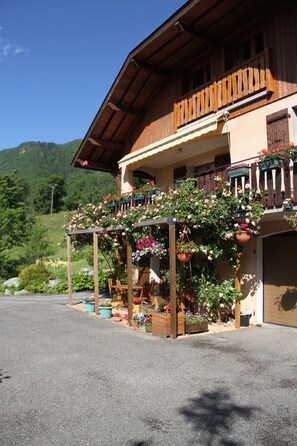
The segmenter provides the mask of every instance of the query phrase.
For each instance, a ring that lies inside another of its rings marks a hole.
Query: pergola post
[[[130,325],[130,323],[132,316],[132,248],[129,242],[127,242],[127,284],[128,288],[127,292],[128,296],[128,322]]]
[[[72,306],[73,305],[72,300],[72,283],[71,264],[71,236],[69,235],[67,235],[67,256],[68,266],[67,264],[68,272],[68,301],[70,306]]]
[[[241,260],[241,253],[238,253],[237,256],[237,265],[235,273],[235,288],[239,293],[241,290],[240,276]],[[240,299],[237,298],[235,301],[235,327],[236,329],[240,328],[240,317],[241,303]]]
[[[177,339],[177,306],[176,285],[176,252],[175,254],[176,246],[175,223],[171,222],[169,224],[169,257],[170,279],[170,339]]]
[[[94,278],[94,288],[95,308],[95,313],[98,317],[99,311],[99,292],[98,271],[98,235],[95,231],[93,234],[93,258]]]

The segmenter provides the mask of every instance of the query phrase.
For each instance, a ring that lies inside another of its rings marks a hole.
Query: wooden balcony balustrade
[[[293,205],[297,206],[297,164],[288,159],[283,159],[283,164],[281,169],[274,169],[270,171],[260,171],[258,165],[258,161],[250,158],[250,161],[244,159],[244,163],[250,165],[249,173],[249,177],[244,176],[234,179],[229,179],[228,173],[225,166],[212,170],[207,171],[195,176],[197,189],[204,189],[206,193],[216,192],[221,182],[231,181],[232,191],[235,195],[240,195],[241,191],[246,187],[254,189],[262,193],[262,202],[265,210],[271,210],[283,207],[285,199]],[[144,207],[151,202],[151,197],[147,196],[139,203],[135,203],[132,197],[123,204],[119,203],[111,210],[115,215],[119,212],[139,204]]]
[[[176,132],[179,128],[205,116],[224,108],[248,97],[254,94],[265,90],[268,92],[273,92],[273,79],[269,67],[268,48],[265,51],[254,58],[250,59],[243,64],[225,73],[221,78],[194,92],[192,95],[182,99],[178,102],[174,104],[174,131]]]

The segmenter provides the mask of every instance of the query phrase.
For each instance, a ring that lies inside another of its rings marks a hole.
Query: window
[[[225,69],[228,70],[235,66],[240,64],[251,58],[252,58],[264,51],[264,35],[262,31],[255,34],[248,39],[239,43],[238,45],[230,44],[225,45]]]
[[[200,87],[211,80],[211,70],[210,63],[203,65],[194,65],[183,71],[181,77],[181,95],[187,94],[187,93]]]

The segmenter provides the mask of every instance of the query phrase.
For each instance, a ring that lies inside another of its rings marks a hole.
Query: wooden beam
[[[94,279],[94,288],[95,308],[95,313],[98,317],[99,311],[99,290],[98,269],[98,235],[95,231],[93,234],[93,253],[94,258],[93,259]]]
[[[177,339],[177,307],[176,284],[176,243],[175,228],[175,224],[169,224],[169,257],[170,279],[170,339]]]
[[[131,61],[139,70],[142,69],[146,70],[150,72],[158,74],[164,76],[168,76],[169,74],[169,72],[158,67],[147,63],[143,61],[137,60],[139,59],[132,58]]]
[[[180,31],[188,34],[194,37],[204,41],[212,45],[218,45],[219,41],[219,39],[208,35],[208,34],[183,22],[179,21],[178,20],[175,24],[175,25]]]
[[[68,270],[68,301],[70,306],[74,305],[73,304],[72,299],[72,283],[71,264],[71,239],[70,235],[67,235],[67,252]]]
[[[96,162],[87,160],[76,160],[76,165],[78,164],[84,168],[88,169],[93,170],[108,172],[113,172],[119,169],[117,164],[111,164]]]
[[[241,290],[240,276],[241,262],[241,253],[238,253],[237,256],[237,266],[235,274],[235,288],[239,293]],[[235,328],[238,329],[240,328],[240,317],[241,303],[240,299],[236,299],[235,302]]]
[[[107,104],[108,107],[112,110],[116,112],[118,112],[130,114],[138,116],[144,116],[144,111],[135,109],[132,107],[126,106],[121,104],[117,104],[113,102],[109,101]]]
[[[127,279],[128,291],[127,289],[128,297],[128,321],[129,325],[132,318],[132,248],[129,242],[127,244]]]
[[[90,142],[95,146],[99,146],[100,147],[113,149],[118,150],[122,150],[123,146],[122,144],[106,140],[96,139],[93,137],[89,137],[88,140]]]

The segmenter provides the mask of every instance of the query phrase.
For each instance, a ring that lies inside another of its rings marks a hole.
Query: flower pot
[[[190,253],[177,253],[177,259],[181,262],[183,263],[188,262],[191,260],[193,253],[189,252]]]
[[[235,236],[236,236],[236,240],[241,244],[246,244],[250,240],[251,236],[252,235],[246,232],[237,232]]]
[[[113,307],[111,306],[109,307],[99,307],[100,309],[100,314],[101,318],[111,318],[112,314],[112,309]]]
[[[148,333],[152,333],[152,323],[147,323],[149,324],[145,324],[145,331]]]
[[[139,326],[139,320],[137,319],[138,320],[131,319],[130,324],[130,326],[135,328]]]
[[[136,313],[140,312],[141,307],[140,304],[134,304],[133,307],[133,311]]]
[[[243,176],[248,177],[249,175],[249,167],[247,166],[241,166],[243,167],[238,167],[231,169],[228,170],[228,174],[229,178],[239,178]]]
[[[278,157],[274,157],[276,158],[269,158],[265,160],[259,162],[258,164],[260,171],[270,171],[274,169],[281,169],[282,167],[282,158]]]
[[[95,310],[95,303],[93,302],[85,302],[84,304],[84,308],[85,312],[94,312]]]

